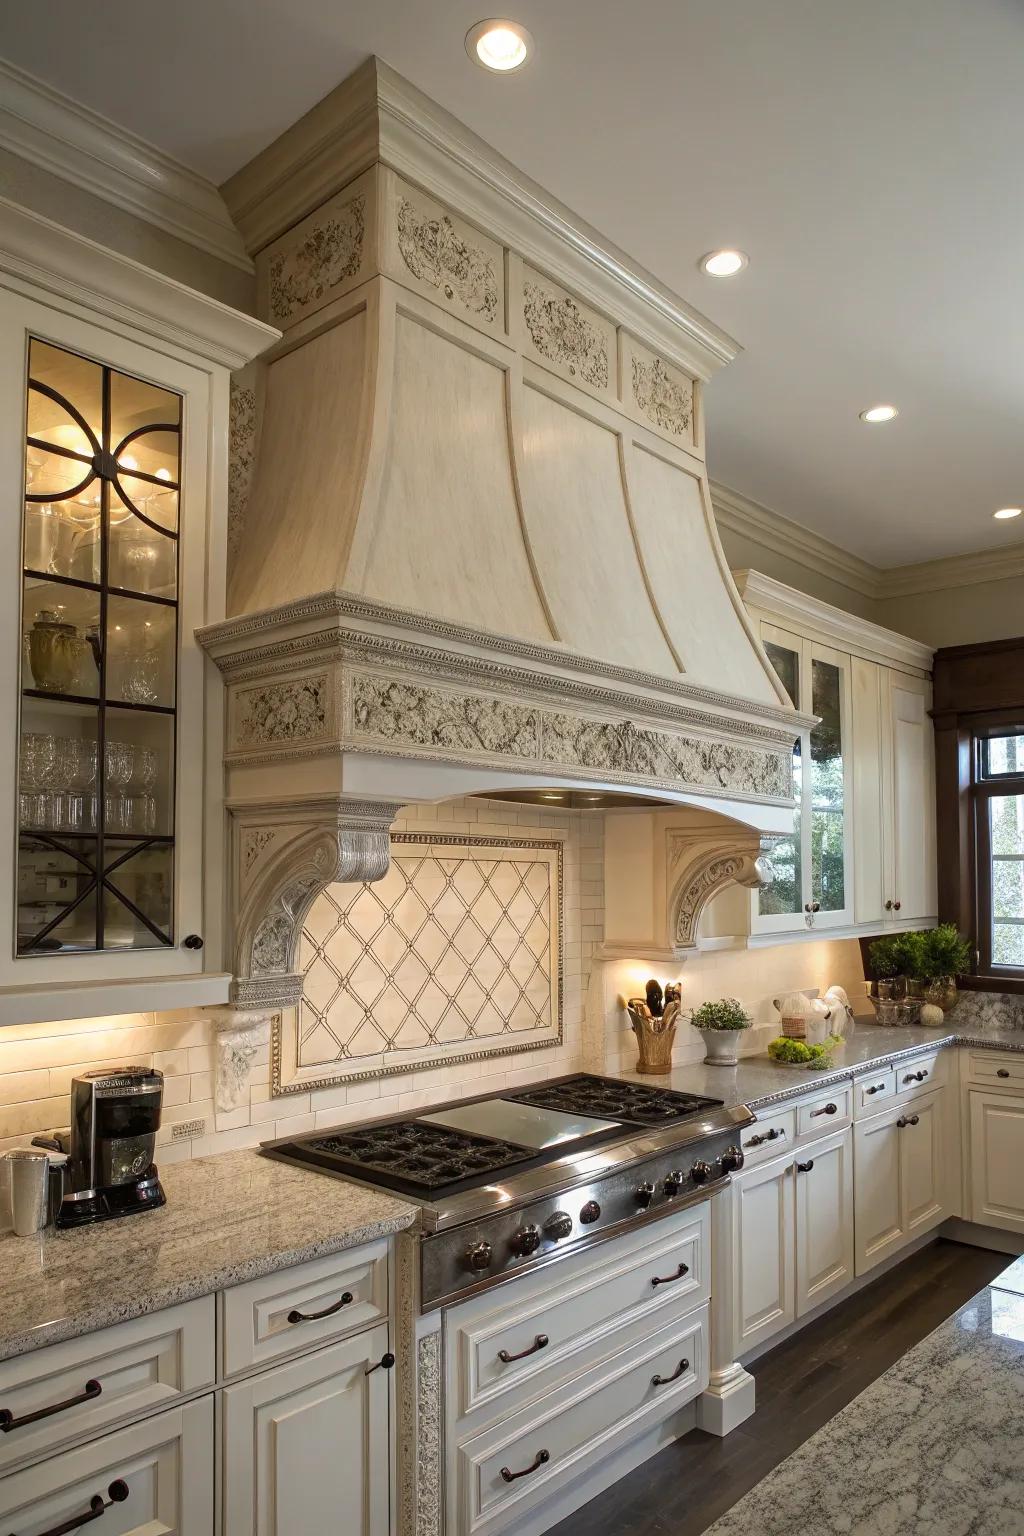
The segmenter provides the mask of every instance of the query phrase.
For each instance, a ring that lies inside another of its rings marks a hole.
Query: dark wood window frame
[[[984,741],[995,736],[1024,733],[1024,638],[939,650],[935,656],[933,718],[936,736],[937,835],[940,921],[953,923],[970,938],[975,957],[975,974],[962,979],[962,986],[977,990],[1024,994],[1024,968],[994,966],[991,956],[991,889],[988,805],[994,794],[1024,792],[1024,773],[986,776],[983,763]]]

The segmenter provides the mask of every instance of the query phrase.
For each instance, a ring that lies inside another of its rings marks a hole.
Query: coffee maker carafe
[[[153,1160],[162,1102],[163,1074],[153,1068],[129,1066],[121,1068],[91,1070],[73,1078],[71,1089],[71,1123],[67,1149],[69,1154],[63,1198],[57,1220],[58,1228],[86,1224],[163,1205],[166,1201]]]

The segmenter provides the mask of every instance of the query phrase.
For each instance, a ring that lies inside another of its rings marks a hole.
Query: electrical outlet
[[[206,1130],[206,1123],[205,1119],[199,1118],[175,1123],[171,1129],[171,1138],[172,1142],[195,1138],[204,1135]]]

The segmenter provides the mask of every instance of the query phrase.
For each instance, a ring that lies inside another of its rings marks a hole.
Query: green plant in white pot
[[[741,1033],[752,1027],[752,1020],[736,998],[724,998],[719,1000],[705,1002],[692,1012],[690,1022],[702,1035],[705,1046],[705,1064],[736,1065]]]

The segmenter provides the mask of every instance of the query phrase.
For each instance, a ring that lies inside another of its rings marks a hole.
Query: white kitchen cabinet
[[[749,1169],[734,1178],[734,1334],[737,1356],[742,1356],[796,1320],[795,1196],[792,1154],[784,1158]]]
[[[42,1536],[55,1530],[68,1531],[95,1520],[103,1536],[212,1536],[215,1530],[213,1397],[208,1395],[180,1408],[169,1410],[11,1475],[0,1480],[0,1525],[19,1536]]]
[[[978,1224],[1024,1233],[1024,1097],[1018,1092],[985,1091],[972,1088],[969,1092],[970,1219]]]
[[[223,1398],[223,1536],[309,1536],[313,1532],[343,1531],[350,1536],[388,1536],[390,1516],[389,1403],[391,1371],[379,1365],[388,1350],[388,1326],[383,1324],[357,1336],[277,1366],[226,1389]]]
[[[735,1254],[734,1327],[738,1356],[746,1354],[844,1288],[854,1277],[853,1222],[853,1148],[851,1131],[848,1127],[799,1148],[784,1158],[750,1168],[734,1178],[734,1250]]]
[[[946,1094],[944,1090],[919,1096],[882,1114],[856,1123],[854,1135],[856,1274],[862,1275],[952,1213]]]
[[[842,1289],[854,1279],[853,1166],[853,1140],[848,1128],[812,1145],[795,1160],[796,1316],[801,1318]]]
[[[934,921],[937,912],[934,735],[930,717],[931,681],[855,657],[853,677],[853,730],[854,744],[853,801],[855,832],[855,915],[858,923],[882,922],[901,927]]]
[[[737,583],[769,656],[795,704],[824,718],[814,741],[804,732],[797,742],[801,805],[796,839],[779,844],[770,859],[776,871],[775,887],[753,895],[750,933],[767,937],[777,931],[921,926],[936,917],[934,746],[930,715],[932,649],[800,593],[755,571],[736,572]],[[830,665],[841,672],[840,708],[831,707],[834,678]],[[842,892],[838,895],[841,854]]]
[[[0,212],[0,697],[9,728],[0,744],[0,837],[16,853],[0,886],[0,1024],[225,1000],[221,939],[221,689],[194,639],[194,628],[223,614],[229,371],[267,344],[271,330],[9,205]],[[25,252],[31,251],[39,286],[23,278]]]

